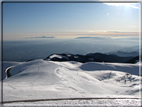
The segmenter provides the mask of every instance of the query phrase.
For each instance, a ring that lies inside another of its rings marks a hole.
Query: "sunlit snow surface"
[[[3,80],[3,101],[25,100],[38,99],[61,98],[74,98],[81,97],[79,98],[94,97],[101,97],[108,98],[113,97],[117,98],[121,97],[132,98],[140,98],[141,88],[141,76],[139,76],[139,70],[140,64],[135,64],[113,63],[102,63],[94,62],[82,63],[70,61],[66,62],[61,62],[47,61],[41,59],[27,62],[3,62],[3,73],[7,67],[13,66],[10,70],[11,77]],[[78,106],[82,101],[82,104],[91,104],[95,105],[104,104],[107,102],[108,105],[131,105],[135,104],[135,105],[139,106],[141,102],[139,99],[101,99],[97,100],[77,100],[47,101],[41,102],[15,103],[4,104],[6,105],[23,104],[33,104],[37,105],[40,104],[51,105],[56,106],[56,104],[62,106],[66,104],[73,105],[77,104]]]

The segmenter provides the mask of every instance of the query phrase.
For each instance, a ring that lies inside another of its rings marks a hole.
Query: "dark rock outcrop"
[[[60,54],[52,54],[43,60],[59,61],[75,61],[84,63],[89,62],[118,62],[123,63],[133,58],[134,57],[122,57],[115,55],[110,55],[99,53],[92,53],[84,55],[74,54],[76,55],[67,53],[64,53]]]

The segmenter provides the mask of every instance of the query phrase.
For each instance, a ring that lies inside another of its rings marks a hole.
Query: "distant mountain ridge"
[[[109,37],[78,37],[74,39],[92,39],[101,40],[112,39]]]
[[[120,51],[115,51],[117,52],[112,52],[106,53],[110,55],[115,55],[123,57],[134,57],[139,55],[139,52],[137,51],[128,52]]]
[[[128,61],[129,60],[133,59],[135,57],[121,57],[116,55],[112,55],[99,53],[90,53],[85,55],[75,54],[65,53],[61,53],[63,54],[52,54],[50,55],[46,58],[43,60],[54,61],[75,61],[83,63],[90,62],[113,62],[124,63]]]
[[[139,56],[137,56],[125,62],[128,63],[136,63],[142,60],[139,59]],[[142,59],[142,54],[141,57]]]

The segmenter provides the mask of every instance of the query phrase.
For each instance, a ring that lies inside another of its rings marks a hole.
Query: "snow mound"
[[[18,63],[12,67],[11,68],[9,72],[12,76],[8,78],[3,80],[3,95],[4,101],[11,100],[35,99],[58,98],[65,98],[70,97],[68,98],[81,97],[96,97],[100,96],[109,97],[113,95],[114,96],[139,97],[140,91],[142,90],[139,90],[140,86],[140,81],[141,77],[139,75],[138,77],[139,71],[139,65],[135,64],[111,63],[98,63],[94,62],[82,63],[72,61],[64,62],[47,61],[41,59],[28,62]]]
[[[51,59],[55,57],[60,58],[61,60],[62,56],[60,55],[58,55],[54,54],[49,57]]]
[[[54,55],[49,56],[49,59],[47,60],[56,60],[54,59],[66,60],[68,61],[68,57],[66,57],[62,55],[52,54]]]
[[[90,71],[105,70],[120,71],[128,73],[135,75],[139,75],[139,65],[137,64],[133,64],[119,63],[103,63],[93,62],[89,62],[84,64],[79,68],[83,69],[81,70]]]

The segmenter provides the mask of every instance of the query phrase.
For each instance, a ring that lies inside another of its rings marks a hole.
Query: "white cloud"
[[[103,3],[105,4],[113,6],[122,6],[131,7],[136,9],[140,9],[140,5],[137,3]]]

